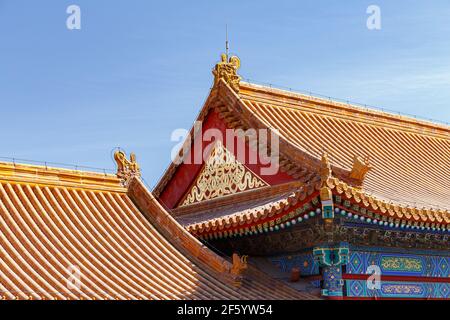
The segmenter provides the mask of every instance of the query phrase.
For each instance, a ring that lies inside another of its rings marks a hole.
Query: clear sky
[[[111,150],[119,145],[128,152],[136,152],[146,180],[151,185],[155,184],[170,162],[170,152],[175,143],[170,141],[171,132],[179,127],[189,129],[204,101],[212,84],[211,70],[224,50],[225,25],[228,24],[231,51],[242,59],[240,74],[245,78],[356,101],[420,116],[450,122],[450,4],[449,0],[359,1],[312,0],[308,1],[228,1],[60,0],[0,0],[0,115],[1,123],[0,156],[112,168]],[[75,4],[81,8],[81,30],[67,30],[67,6]],[[366,25],[368,5],[377,5],[381,10],[381,30],[369,30]]]

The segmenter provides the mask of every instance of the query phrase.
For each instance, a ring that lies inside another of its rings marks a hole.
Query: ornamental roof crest
[[[328,153],[327,152],[323,152],[321,160],[320,173],[320,174],[322,185],[332,176],[332,171],[330,162],[328,157]]]
[[[358,180],[361,184],[364,180],[367,174],[373,167],[370,163],[369,157],[363,158],[359,156],[355,156],[354,159],[352,169],[349,176],[350,178]]]
[[[122,151],[118,151],[114,153],[114,158],[117,164],[118,168],[117,172],[117,176],[121,179],[124,186],[127,186],[133,177],[141,178],[141,173],[140,167],[136,160],[136,155],[133,153],[130,154],[130,159],[127,159],[126,154]]]
[[[212,72],[214,76],[214,85],[217,85],[221,78],[236,92],[239,93],[239,88],[241,77],[236,73],[240,67],[240,59],[236,56],[232,56],[228,59],[228,54],[221,54],[221,62],[216,64]]]

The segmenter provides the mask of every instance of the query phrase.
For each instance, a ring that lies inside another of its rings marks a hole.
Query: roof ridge
[[[96,174],[94,173],[100,174],[115,175],[114,170],[105,168],[93,167],[82,165],[45,161],[32,160],[12,157],[0,157],[0,163],[11,163],[17,165],[27,166],[32,167],[52,169],[72,171],[86,172]]]
[[[253,90],[261,90],[268,94],[277,95],[290,98],[299,98],[327,105],[328,106],[341,108],[347,110],[360,112],[361,113],[379,117],[383,117],[395,122],[399,122],[412,124],[423,129],[426,128],[432,132],[436,130],[445,132],[450,136],[450,124],[444,123],[440,123],[436,120],[428,119],[421,119],[419,116],[403,114],[400,112],[379,108],[365,104],[360,104],[355,102],[349,101],[347,103],[338,101],[338,99],[329,97],[328,99],[315,94],[306,94],[299,91],[288,91],[288,90],[249,82],[241,81],[240,86],[241,91],[239,93],[240,96],[245,95],[242,90],[248,89]]]
[[[245,202],[252,202],[271,199],[294,192],[304,185],[299,181],[290,181],[292,182],[283,183],[276,186],[272,186],[268,185],[263,187],[247,190],[232,194],[225,195],[221,197],[211,199],[202,201],[185,206],[175,208],[170,211],[171,215],[178,218],[195,215],[199,212],[209,211],[213,211],[221,208],[225,208],[235,206],[245,200]]]
[[[0,161],[0,181],[7,183],[13,183],[32,184],[50,186],[62,186],[72,188],[97,190],[100,191],[112,191],[123,192],[127,190],[121,185],[121,181],[115,174],[95,172],[64,168],[52,167],[41,165],[24,164],[13,162],[6,162]]]

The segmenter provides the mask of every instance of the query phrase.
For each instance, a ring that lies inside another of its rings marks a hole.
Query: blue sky
[[[170,133],[177,128],[189,128],[206,98],[212,82],[211,69],[224,49],[225,25],[228,24],[231,52],[240,56],[242,63],[240,73],[244,78],[366,103],[424,117],[450,122],[450,4],[448,0],[368,1],[312,1],[166,1],[42,0],[38,1],[0,0],[0,92],[1,124],[0,156],[110,168],[114,168],[110,151],[117,146],[136,152],[146,180],[151,185],[155,184],[170,162],[170,152],[175,143],[170,141]],[[66,27],[66,8],[72,4],[80,5],[82,29],[70,31]],[[382,30],[367,30],[367,7],[373,3],[381,8]]]

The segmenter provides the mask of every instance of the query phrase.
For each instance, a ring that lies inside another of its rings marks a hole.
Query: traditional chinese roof
[[[360,108],[335,102],[244,83],[241,83],[239,97],[249,112],[268,127],[279,129],[281,137],[305,156],[318,157],[325,149],[330,156],[332,165],[351,171],[355,156],[369,157],[372,168],[362,183],[365,192],[400,205],[421,208],[450,209],[450,131],[449,127],[401,116],[397,116],[382,112]]]
[[[304,299],[311,298],[272,279],[250,266],[240,286],[236,286],[232,271],[234,267],[227,258],[223,258],[212,252],[193,237],[163,209],[138,178],[138,168],[133,161],[127,161],[118,176],[53,168],[4,163],[0,163],[0,298],[7,299]]]
[[[314,193],[315,189],[307,186],[296,186],[298,183],[288,183],[288,184],[275,187],[268,187],[257,190],[253,190],[227,197],[205,202],[203,206],[193,205],[190,207],[182,207],[171,212],[184,227],[189,231],[196,234],[225,231],[231,229],[243,228],[267,221],[273,221],[302,203]]]
[[[321,157],[325,150],[329,155],[333,180],[330,184],[335,195],[343,195],[345,199],[359,203],[363,199],[363,206],[379,215],[412,223],[439,224],[446,229],[450,221],[450,127],[413,118],[359,107],[352,105],[239,81],[234,76],[232,86],[226,76],[219,80],[216,75],[215,84],[198,118],[202,122],[210,112],[217,112],[229,128],[244,129],[278,129],[280,140],[280,166],[282,171],[290,175],[293,179],[320,191]],[[188,226],[193,230],[232,224],[242,220],[247,221],[253,206],[248,210],[237,209],[233,212],[223,212],[223,216],[206,213],[202,222],[200,217]],[[153,192],[157,196],[161,195],[178,169],[178,165],[172,163]],[[187,151],[194,140],[186,140]],[[280,201],[275,199],[273,206]],[[191,137],[196,137],[193,130]]]

